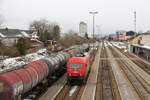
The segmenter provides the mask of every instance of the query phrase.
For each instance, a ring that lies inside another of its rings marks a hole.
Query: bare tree
[[[39,19],[41,20],[35,20],[31,22],[29,28],[30,32],[36,31],[39,37],[40,37],[40,41],[41,39],[44,43],[46,40],[52,39],[55,40],[59,40],[60,36],[60,29],[59,25],[58,25],[54,23],[50,23],[48,20],[44,19]]]
[[[47,28],[48,24],[48,21],[44,19],[39,19],[41,20],[35,20],[31,22],[29,28],[31,31],[35,31],[38,32],[39,37],[40,35],[40,34],[44,32]]]
[[[53,28],[53,39],[57,41],[60,39],[60,27],[57,25],[56,24]]]
[[[77,34],[77,32],[71,29],[67,32],[70,34]]]

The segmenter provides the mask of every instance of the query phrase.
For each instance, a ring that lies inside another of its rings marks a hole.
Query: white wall
[[[11,46],[12,45],[15,43],[17,43],[18,39],[19,38],[3,38],[1,42],[5,45],[7,46]]]

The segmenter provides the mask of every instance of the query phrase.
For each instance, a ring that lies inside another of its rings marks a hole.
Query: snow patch
[[[72,96],[75,92],[77,90],[78,86],[74,86],[69,93],[69,96]]]
[[[5,37],[7,37],[1,33],[0,32],[0,36],[4,38]]]
[[[48,57],[49,53],[48,55],[46,48],[42,49],[41,49],[35,53],[24,55],[26,56],[12,58],[8,58],[4,60],[0,61],[0,71],[5,71],[3,70],[9,69],[13,67],[20,67],[30,62],[41,59],[41,58]],[[6,66],[3,68],[2,70],[2,66]]]
[[[23,31],[21,32],[24,37],[28,37],[29,38],[30,37],[28,33],[27,35],[27,33]]]
[[[15,36],[17,37],[22,37],[22,35],[20,34],[18,35]]]
[[[34,41],[38,41],[36,42],[42,43],[42,42],[36,39],[32,38],[31,40]]]
[[[112,44],[121,49],[126,49],[126,47],[123,42],[111,42]]]

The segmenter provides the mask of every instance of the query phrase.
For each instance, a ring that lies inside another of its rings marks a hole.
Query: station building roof
[[[136,47],[137,47],[145,49],[150,50],[150,46],[146,45],[133,44],[130,45]]]

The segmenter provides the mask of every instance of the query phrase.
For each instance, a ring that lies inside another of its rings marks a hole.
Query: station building
[[[130,47],[130,51],[131,53],[135,53],[135,54],[148,60],[150,60],[150,32],[148,35],[147,33],[145,35],[145,33],[139,36],[140,38],[139,37],[140,41],[139,43],[139,40],[135,39],[138,41],[138,44],[131,44]]]

